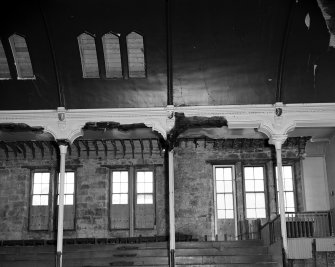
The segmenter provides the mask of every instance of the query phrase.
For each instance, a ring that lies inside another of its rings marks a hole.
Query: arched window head
[[[1,40],[0,42],[0,79],[11,79],[10,71],[9,70],[8,63],[3,46]]]
[[[33,71],[30,57],[27,45],[25,38],[19,35],[15,34],[13,34],[13,35],[9,37],[9,40],[13,56],[14,59],[17,72],[18,79],[35,79]]]
[[[143,37],[139,34],[135,32],[132,32],[127,35],[127,41],[128,61],[129,77],[132,78],[141,78],[146,76],[145,69],[144,45],[143,41]]]
[[[86,78],[99,78],[99,72],[97,56],[96,50],[95,41],[94,37],[86,33],[84,33],[78,36],[78,42],[80,53],[82,67],[83,77]]]
[[[122,69],[120,51],[120,45],[119,38],[117,35],[110,33],[106,33],[102,38],[103,47],[105,63],[106,73],[106,77],[109,78],[121,78],[122,76]]]

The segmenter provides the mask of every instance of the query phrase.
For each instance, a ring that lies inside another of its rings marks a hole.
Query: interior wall
[[[335,136],[333,136],[327,146],[326,150],[326,154],[325,158],[326,162],[326,166],[328,182],[329,196],[330,208],[333,209],[335,208],[335,159]]]
[[[66,157],[66,170],[75,172],[75,230],[64,230],[64,238],[98,238],[129,237],[129,230],[111,230],[110,225],[110,175],[113,167],[124,170],[135,169],[149,169],[154,171],[155,196],[154,201],[156,219],[154,229],[134,229],[134,236],[143,236],[166,235],[167,227],[167,205],[166,182],[164,159],[164,153],[160,153],[157,143],[153,141],[151,152],[147,141],[143,141],[143,155],[138,148],[140,143],[134,140],[134,155],[132,152],[126,141],[126,151],[122,151],[117,141],[118,151],[113,151],[95,150],[90,146],[88,151],[82,149],[79,156],[76,148],[73,144]],[[35,239],[55,239],[56,210],[53,206],[56,192],[54,184],[57,178],[58,168],[58,162],[56,153],[50,154],[48,150],[44,150],[44,155],[36,148],[34,156],[27,149],[25,158],[21,153],[15,157],[13,152],[9,149],[8,156],[0,149],[0,240]],[[51,174],[51,185],[49,203],[50,209],[48,230],[29,231],[29,209],[32,174],[33,170],[48,170]]]
[[[175,205],[176,233],[188,234],[200,240],[215,238],[215,224],[217,221],[218,237],[222,240],[225,233],[228,239],[234,239],[234,236],[229,236],[234,233],[234,220],[228,219],[215,221],[213,165],[233,165],[235,170],[235,177],[237,212],[239,224],[245,222],[245,210],[243,166],[264,166],[264,175],[265,201],[267,218],[261,220],[263,223],[277,214],[276,186],[274,178],[275,156],[272,146],[264,146],[262,139],[257,145],[258,140],[244,141],[231,139],[217,140],[198,140],[189,139],[180,141],[179,145],[175,150]],[[302,206],[302,199],[300,161],[299,150],[295,147],[287,147],[283,149],[283,160],[284,164],[290,163],[293,167],[295,179],[296,206],[299,212]]]

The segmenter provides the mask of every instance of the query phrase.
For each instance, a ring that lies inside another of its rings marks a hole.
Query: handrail
[[[279,215],[275,215],[277,216],[273,219],[269,221],[268,221],[264,224],[260,226],[260,230],[261,230],[267,226],[267,225],[272,223],[278,219],[279,217],[280,219],[280,215],[278,214]]]

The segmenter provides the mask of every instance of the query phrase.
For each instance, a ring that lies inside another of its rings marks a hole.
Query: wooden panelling
[[[110,220],[111,228],[112,229],[129,229],[129,205],[127,204],[123,204],[115,205],[111,204]]]
[[[29,226],[29,230],[48,230],[49,224],[49,206],[31,206],[30,209]]]
[[[135,228],[138,229],[153,229],[155,225],[155,213],[154,204],[139,204],[135,205]]]

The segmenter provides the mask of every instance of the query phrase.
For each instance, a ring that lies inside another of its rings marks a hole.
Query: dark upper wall
[[[31,57],[36,80],[21,81],[13,80],[0,81],[0,89],[2,93],[1,109],[53,109],[60,105],[58,99],[57,86],[50,49],[40,9],[42,6],[51,34],[67,108],[106,108],[163,106],[167,105],[165,0],[130,0],[70,1],[60,0],[58,1],[40,1],[41,5],[36,1],[7,4],[6,16],[1,16],[0,36],[8,56],[8,60],[12,62],[7,37],[16,32],[25,35]],[[266,104],[276,102],[276,86],[279,57],[290,0],[257,1],[229,0],[222,1],[218,0],[207,1],[173,0],[172,4],[174,84],[174,105]],[[282,99],[284,103],[321,102],[335,102],[334,79],[332,72],[334,65],[334,49],[328,49],[329,35],[323,18],[315,0],[302,0],[294,3],[294,14],[288,45],[283,85]],[[95,34],[100,71],[104,72],[103,54],[101,36],[110,31],[120,33],[123,37],[134,29],[144,35],[147,69],[147,79],[83,79],[82,75],[77,36],[85,31]],[[305,17],[308,12],[311,18],[310,29],[305,26]],[[318,66],[314,77],[314,65]]]

